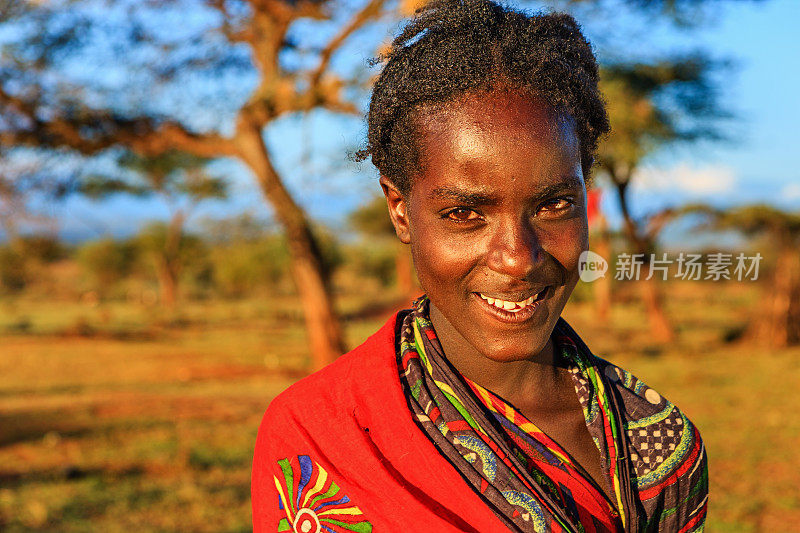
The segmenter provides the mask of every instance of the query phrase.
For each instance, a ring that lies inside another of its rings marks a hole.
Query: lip
[[[547,291],[549,291],[552,286],[543,286],[535,290],[528,289],[528,290],[512,292],[486,292],[482,291],[474,294],[480,294],[491,298],[514,302],[520,302],[525,300],[540,293],[545,292],[541,299],[547,298]]]
[[[516,294],[512,295],[494,296],[487,293],[472,293],[472,295],[487,312],[494,318],[502,322],[510,324],[517,324],[525,322],[532,318],[543,304],[544,300],[548,298],[551,294],[551,287],[548,286],[536,292],[528,292],[526,297],[524,294],[520,297]],[[484,300],[481,295],[497,298],[508,301],[523,301],[533,295],[540,294],[539,298],[522,310],[515,312],[500,309]]]

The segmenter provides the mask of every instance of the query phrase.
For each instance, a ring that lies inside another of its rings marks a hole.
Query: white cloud
[[[645,167],[638,171],[634,178],[632,187],[639,192],[682,192],[692,196],[731,192],[736,185],[736,177],[733,169],[722,166],[711,166],[697,167],[686,163],[682,163],[670,168]]]
[[[782,188],[780,195],[783,200],[792,201],[796,200],[800,200],[800,183],[788,183]]]

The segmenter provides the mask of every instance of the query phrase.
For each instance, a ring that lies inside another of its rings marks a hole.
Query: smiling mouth
[[[521,301],[507,300],[500,298],[495,298],[486,295],[481,292],[476,293],[482,300],[499,311],[515,314],[535,309],[537,305],[545,296],[549,287],[546,287],[537,293]]]

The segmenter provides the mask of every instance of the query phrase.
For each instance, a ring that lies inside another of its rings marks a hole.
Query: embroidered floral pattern
[[[368,533],[372,531],[372,524],[364,519],[363,513],[358,507],[353,505],[349,497],[341,492],[340,488],[328,475],[325,469],[305,455],[300,455],[279,460],[278,464],[282,472],[282,479],[276,476],[273,477],[279,496],[278,506],[287,515],[279,521],[277,532],[291,531],[295,533],[340,533],[345,532]]]

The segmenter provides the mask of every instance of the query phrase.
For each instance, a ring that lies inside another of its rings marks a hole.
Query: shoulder
[[[337,484],[348,478],[339,472],[362,460],[366,449],[363,443],[364,430],[359,412],[365,410],[377,411],[376,404],[380,406],[382,390],[388,389],[385,381],[393,379],[399,383],[394,354],[394,317],[361,345],[325,368],[295,383],[272,401],[262,419],[255,444],[251,476],[251,496],[254,531],[274,531],[277,524],[285,530],[290,530],[283,502],[290,502],[294,478],[305,484],[312,475],[323,484],[329,473],[337,476]],[[289,490],[288,500],[281,490]]]
[[[560,322],[562,335],[559,339],[566,347],[588,355],[587,365],[592,367],[597,377],[613,398],[619,409],[621,428],[631,445],[631,456],[640,485],[647,485],[658,480],[675,465],[686,458],[700,441],[700,436],[693,424],[678,407],[657,391],[628,371],[594,354],[566,322]],[[588,421],[595,420],[601,409],[595,394],[578,395],[587,400],[583,406]],[[578,381],[590,391],[593,386],[578,375]]]
[[[629,441],[633,444],[631,456],[635,463],[640,486],[649,484],[694,454],[698,453],[702,443],[699,432],[690,419],[674,404],[662,394],[628,371],[610,362],[597,357],[599,369],[610,384],[616,391],[621,402],[624,428]]]
[[[689,418],[675,404],[627,370],[597,357],[598,369],[616,393],[620,401],[622,411],[624,436],[628,444],[630,457],[640,498],[647,508],[670,503],[675,511],[668,519],[686,522],[704,515],[708,488],[707,459],[704,445],[699,431]]]
[[[673,430],[681,430],[681,426],[693,428],[692,424],[679,408],[662,394],[651,387],[627,370],[601,358],[596,357],[598,370],[602,373],[605,379],[618,394],[624,412],[625,424],[628,430],[649,428],[655,431],[671,425]]]
[[[331,422],[352,416],[354,409],[368,407],[374,393],[381,391],[380,383],[397,376],[394,354],[394,339],[395,315],[363,343],[328,366],[298,381],[272,400],[262,420],[259,432],[284,431],[287,425],[316,426],[316,422],[325,421],[326,428]]]

